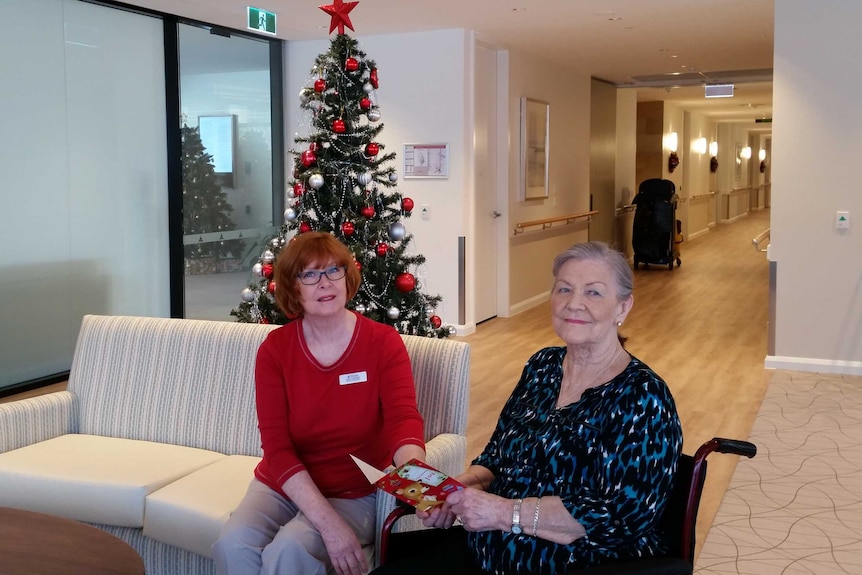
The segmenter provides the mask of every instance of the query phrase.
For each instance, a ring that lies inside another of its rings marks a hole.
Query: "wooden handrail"
[[[763,242],[770,238],[771,228],[768,228],[757,236],[751,241],[756,251],[766,251],[766,249],[760,247]]]
[[[579,219],[587,218],[588,219],[592,216],[598,214],[597,210],[557,217],[518,223],[515,224],[514,234],[522,233],[526,227],[540,226],[544,229],[551,226],[555,223],[564,222],[567,224]]]
[[[715,195],[715,192],[709,192],[705,194],[694,195],[689,198],[691,200],[695,200],[712,197]]]

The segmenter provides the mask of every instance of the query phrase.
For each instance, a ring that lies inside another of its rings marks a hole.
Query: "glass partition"
[[[215,34],[204,28],[179,24],[179,55],[183,166],[183,230],[185,285],[185,317],[232,321],[230,310],[238,304],[241,291],[248,283],[250,262],[256,261],[266,237],[275,232],[273,213],[273,138],[271,108],[270,46],[268,40]]]

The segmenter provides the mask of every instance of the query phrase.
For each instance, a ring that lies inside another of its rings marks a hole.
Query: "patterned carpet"
[[[805,575],[862,574],[862,377],[782,371],[775,371],[749,439],[758,446],[758,455],[752,460],[741,459],[698,559],[695,573],[699,575]]]

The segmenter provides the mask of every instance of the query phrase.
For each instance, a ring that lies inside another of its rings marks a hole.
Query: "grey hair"
[[[617,295],[620,301],[627,299],[632,294],[633,286],[633,274],[630,266],[626,258],[623,254],[600,241],[590,241],[575,244],[557,256],[553,264],[553,274],[556,278],[562,266],[569,261],[596,260],[605,262],[611,269],[613,273]]]

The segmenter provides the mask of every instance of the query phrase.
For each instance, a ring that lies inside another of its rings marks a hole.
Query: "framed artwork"
[[[405,178],[448,178],[449,172],[449,153],[448,144],[444,143],[437,144],[405,144],[403,157],[404,161],[404,170],[403,174]]]
[[[549,120],[550,108],[549,103],[525,97],[521,97],[521,126],[520,159],[521,167],[520,200],[540,199],[549,196],[548,175],[549,141]]]

